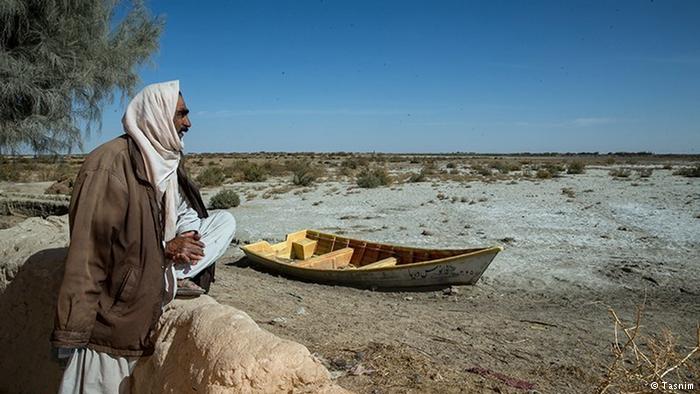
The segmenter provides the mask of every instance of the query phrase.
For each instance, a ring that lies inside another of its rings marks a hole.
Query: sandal
[[[191,298],[195,298],[201,296],[206,291],[189,279],[185,278],[186,279],[179,279],[177,282],[177,289],[175,298],[185,298],[183,299]]]

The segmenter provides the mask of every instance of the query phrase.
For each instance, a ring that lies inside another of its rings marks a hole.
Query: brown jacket
[[[86,347],[118,356],[138,356],[152,354],[154,346],[154,329],[168,296],[165,291],[164,273],[170,266],[164,255],[162,222],[154,189],[148,180],[142,156],[135,142],[125,134],[100,146],[88,155],[76,179],[70,205],[70,244],[65,264],[65,271],[58,298],[54,329],[51,340],[55,347]],[[182,160],[178,173],[178,180],[186,198],[202,218],[207,216],[200,194],[186,176]]]

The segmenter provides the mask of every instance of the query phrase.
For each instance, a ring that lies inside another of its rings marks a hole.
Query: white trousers
[[[82,348],[74,351],[64,372],[58,394],[127,394],[131,392],[131,376],[139,357],[120,357],[86,348]]]
[[[201,242],[205,243],[204,254],[204,258],[195,264],[174,264],[175,275],[177,279],[190,278],[198,274],[211,265],[225,253],[235,234],[236,226],[236,222],[232,214],[226,211],[215,211],[210,213],[207,218],[192,220],[188,221],[188,225],[178,232],[178,234],[188,231],[197,230],[201,236]],[[180,230],[180,223],[178,223],[178,230]]]

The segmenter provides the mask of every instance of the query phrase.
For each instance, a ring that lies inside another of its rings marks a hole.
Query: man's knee
[[[230,232],[231,236],[235,235],[236,227],[236,221],[234,216],[230,212],[221,210],[223,211],[217,211],[210,214],[214,216],[219,228],[221,229],[225,229],[226,232]]]

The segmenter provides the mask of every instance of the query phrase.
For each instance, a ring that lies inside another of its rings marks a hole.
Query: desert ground
[[[655,362],[673,365],[697,346],[700,317],[700,177],[682,175],[698,164],[699,157],[620,156],[544,157],[498,156],[493,157],[308,154],[211,155],[188,156],[189,173],[201,184],[205,203],[222,189],[233,190],[240,196],[240,205],[228,209],[237,218],[237,237],[217,267],[217,278],[210,293],[216,300],[247,312],[258,324],[275,334],[304,344],[323,361],[341,386],[360,393],[425,392],[599,392],[612,382],[609,392],[618,392],[624,382],[620,370],[632,370],[638,362],[628,353],[611,373],[615,345],[626,343],[623,330],[615,328],[612,311],[630,328],[642,311],[634,343]],[[500,245],[504,248],[476,285],[416,291],[381,291],[301,282],[259,269],[245,258],[239,245],[260,240],[281,241],[285,234],[305,227],[367,240],[423,247],[461,248]],[[1,227],[18,226],[30,215],[59,215],[57,220],[68,222],[60,207],[67,205],[70,179],[80,164],[80,158],[68,158],[59,165],[39,163],[18,180],[27,161],[3,162],[15,170],[0,183],[0,199],[4,200]],[[700,384],[700,359],[697,352],[667,378],[673,381]],[[380,170],[390,183],[360,187],[358,181],[369,169]],[[313,181],[289,181],[298,174],[286,172],[285,166],[298,166],[302,162]],[[58,195],[41,196],[47,188],[58,189]],[[566,173],[575,160],[583,169]],[[57,172],[41,175],[42,168],[54,168]]]

